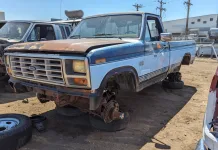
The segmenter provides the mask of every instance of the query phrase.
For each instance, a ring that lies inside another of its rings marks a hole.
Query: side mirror
[[[208,33],[209,34],[209,38],[212,39],[213,39],[217,40],[218,38],[218,28],[211,28]]]
[[[166,42],[172,41],[172,34],[170,33],[161,33],[161,41]]]

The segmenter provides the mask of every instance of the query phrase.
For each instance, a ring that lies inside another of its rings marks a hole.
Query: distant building
[[[199,36],[207,36],[209,29],[212,28],[218,27],[218,14],[209,14],[211,15],[207,15],[195,17],[190,17],[189,22],[189,30],[190,32],[195,31],[195,32],[197,31]],[[186,18],[182,19],[180,19],[176,20],[168,21],[163,22],[165,30],[165,32],[168,32],[174,34],[172,35],[177,36],[183,35],[185,34],[186,22]]]
[[[0,20],[5,20],[5,13],[4,12],[0,11]]]

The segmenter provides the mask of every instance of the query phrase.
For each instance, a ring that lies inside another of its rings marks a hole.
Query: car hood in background
[[[18,51],[16,52],[22,51],[49,52],[71,53],[87,53],[93,49],[104,47],[108,46],[121,44],[129,42],[117,39],[101,39],[95,38],[97,39],[77,39],[59,40],[52,41],[34,42],[18,44],[13,45],[6,48],[6,51]]]

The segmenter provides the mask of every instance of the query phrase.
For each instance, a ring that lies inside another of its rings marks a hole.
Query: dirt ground
[[[184,150],[192,150],[195,148],[197,141],[202,137],[202,123],[207,101],[208,92],[211,80],[217,67],[217,62],[208,58],[197,58],[193,66],[183,66],[181,70],[185,84],[184,90],[167,90],[162,88],[160,84],[153,85],[139,93],[124,93],[119,96],[119,99],[121,106],[127,108],[131,116],[131,119],[127,129],[119,132],[109,133],[96,130],[91,127],[88,115],[84,115],[80,117],[63,117],[57,114],[55,110],[54,111],[55,106],[53,102],[42,104],[34,97],[34,93],[18,94],[9,93],[7,87],[4,87],[5,83],[0,83],[0,114],[7,113],[18,113],[30,116],[34,114],[41,114],[47,116],[48,120],[48,127],[46,132],[40,133],[33,129],[33,137],[31,141],[20,150],[72,150],[76,149],[103,150],[101,149],[107,150],[111,149],[116,150],[132,150],[139,149],[144,150],[161,149]],[[28,99],[29,103],[23,103],[23,99]]]

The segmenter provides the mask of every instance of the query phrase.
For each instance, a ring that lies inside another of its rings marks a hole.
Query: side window
[[[40,27],[35,26],[30,35],[28,38],[28,41],[31,41],[29,42],[34,41],[39,41],[40,39]]]
[[[27,40],[31,42],[34,41],[49,40],[55,40],[56,38],[54,30],[52,26],[50,25],[35,25],[35,26],[31,32]]]
[[[154,17],[148,17],[147,19],[147,23],[149,28],[151,39],[151,41],[159,41],[160,39],[160,33],[162,33],[162,28],[158,19]]]
[[[66,39],[67,37],[65,33],[64,28],[63,26],[59,26],[60,28],[63,39]]]
[[[146,29],[145,33],[146,31],[145,36],[145,41],[151,41],[150,31],[149,30],[148,24],[146,24]]]
[[[67,36],[67,38],[70,34],[70,30],[69,27],[66,26],[65,28]]]

